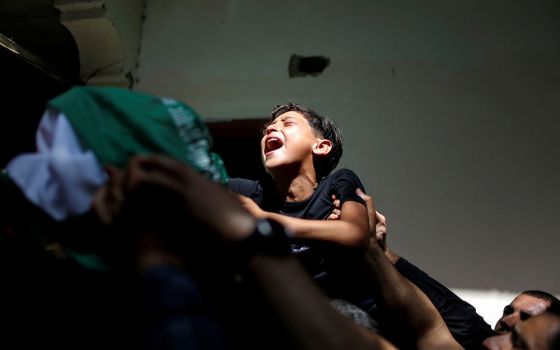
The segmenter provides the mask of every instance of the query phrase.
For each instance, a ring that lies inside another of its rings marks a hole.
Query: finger
[[[245,201],[248,197],[245,196],[241,194],[234,192],[229,192],[240,201]]]
[[[337,220],[339,219],[339,215],[335,214],[336,213],[331,213],[327,218],[327,220]]]
[[[372,197],[366,194],[359,188],[356,189],[356,194],[365,201],[367,206],[368,206],[368,210],[371,206],[372,209],[374,206],[374,202]]]
[[[376,238],[378,242],[378,243],[383,250],[387,249],[386,237],[387,239],[387,229],[386,220],[385,216],[380,213],[376,211],[377,224],[376,225]]]
[[[128,193],[146,185],[161,187],[181,192],[186,189],[189,181],[183,181],[183,179],[179,178],[175,175],[161,169],[157,169],[153,168],[148,170],[143,167],[138,163],[131,163],[127,170],[124,182],[124,188]]]
[[[198,183],[204,177],[189,165],[184,162],[177,160],[167,156],[157,154],[146,156],[135,156],[129,162],[127,170],[127,183],[129,187],[133,187],[139,184],[152,181],[161,185],[171,187],[176,190]]]
[[[337,209],[339,209],[341,205],[340,204],[340,200],[336,199],[335,201],[334,199],[333,206]]]
[[[155,154],[154,155],[144,156],[136,156],[131,159],[128,166],[129,168],[142,169],[147,172],[156,171],[167,173],[170,177],[174,177],[178,179],[187,180],[193,175],[199,173],[188,164],[182,161],[177,160],[168,156]]]
[[[385,240],[386,238],[386,231],[381,230],[377,230],[379,231],[376,231],[376,235],[375,235],[377,240],[379,241],[381,240]]]
[[[378,223],[386,227],[387,225],[386,217],[382,214],[377,211],[375,211],[376,218]]]

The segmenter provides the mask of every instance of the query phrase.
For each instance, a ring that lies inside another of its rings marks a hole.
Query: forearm
[[[448,328],[457,341],[467,348],[475,347],[493,333],[492,329],[476,311],[474,307],[462,299],[446,287],[404,258],[400,258],[394,265],[397,270],[406,278],[417,286],[431,301],[441,315]]]
[[[386,248],[385,252],[384,250],[385,255],[389,260],[392,264],[396,264],[399,260],[401,257],[389,248]]]
[[[253,256],[249,262],[249,270],[264,295],[299,349],[395,349],[383,339],[355,324],[349,319],[340,314],[329,305],[324,296],[293,257],[283,257]]]
[[[357,247],[363,248],[367,247],[368,237],[367,229],[363,229],[353,223],[339,220],[323,220],[303,219],[291,217],[276,213],[267,212],[265,217],[275,220],[279,222],[293,232],[295,237],[305,239],[310,239],[333,242],[344,246]]]
[[[406,333],[414,334],[418,348],[434,348],[441,345],[456,349],[462,348],[453,339],[446,327],[441,317],[431,302],[421,291],[398,272],[387,258],[382,250],[376,244],[372,244],[366,258],[366,266],[377,283],[378,293],[387,313],[387,317],[391,327],[396,329],[404,324]]]

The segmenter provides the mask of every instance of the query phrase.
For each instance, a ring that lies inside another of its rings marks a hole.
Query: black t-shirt
[[[341,205],[348,200],[366,204],[356,193],[357,187],[365,192],[363,185],[355,173],[348,169],[340,169],[325,177],[320,181],[313,194],[306,200],[299,202],[286,202],[277,198],[272,179],[258,181],[236,178],[230,179],[228,185],[230,190],[250,198],[258,204],[263,210],[299,218],[321,220],[326,219],[333,210],[333,194],[341,201]],[[347,257],[354,252],[347,248],[330,242],[315,240],[306,240],[294,238],[292,242],[292,251],[300,261],[308,272],[331,297],[343,298],[359,304],[366,297],[360,287],[356,286],[356,280],[352,276],[352,271],[347,271],[351,266]]]
[[[341,205],[345,202],[350,200],[365,204],[363,200],[355,193],[356,189],[359,188],[365,191],[363,186],[356,174],[352,171],[348,169],[340,169],[329,175],[324,177],[319,183],[313,194],[306,200],[299,202],[285,202],[277,199],[275,193],[272,180],[256,181],[239,178],[231,178],[228,183],[228,186],[231,191],[241,194],[252,199],[264,210],[278,213],[294,217],[308,219],[326,219],[333,209],[332,195],[335,194],[337,198],[341,201]]]

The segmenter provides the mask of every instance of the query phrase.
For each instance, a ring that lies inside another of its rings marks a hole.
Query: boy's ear
[[[326,139],[318,139],[316,143],[313,146],[313,154],[316,155],[326,155],[331,151],[332,147],[332,143],[330,140]]]

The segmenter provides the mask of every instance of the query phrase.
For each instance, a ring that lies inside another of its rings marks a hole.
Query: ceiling
[[[77,77],[79,73],[79,59],[77,47],[71,34],[59,21],[60,13],[53,5],[53,0],[28,0],[22,1],[0,0],[0,33],[24,49],[28,51],[56,69],[63,75],[69,78]]]
[[[48,100],[62,92],[78,80],[79,72],[79,61],[77,47],[71,34],[59,21],[59,11],[52,6],[52,1],[40,0],[15,1],[11,0],[0,0],[0,74],[1,78],[0,83],[0,104],[3,114],[3,125],[0,129],[0,169],[17,153],[32,151],[35,147],[34,137],[36,126]]]

